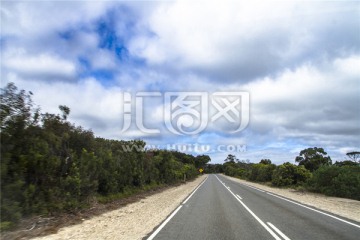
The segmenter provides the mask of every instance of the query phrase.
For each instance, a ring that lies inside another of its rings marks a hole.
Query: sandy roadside
[[[307,205],[315,207],[319,209],[324,210],[337,215],[360,222],[360,201],[342,198],[332,197],[325,196],[325,195],[306,192],[301,192],[291,189],[284,189],[274,188],[260,184],[247,181],[223,175],[225,177],[233,181],[245,184],[276,194],[296,201]]]
[[[137,202],[125,206],[116,210],[111,211],[96,217],[84,221],[80,224],[62,228],[55,234],[50,235],[33,239],[43,240],[82,239],[86,240],[91,239],[142,239],[164,220],[206,177],[205,175],[199,177],[195,180],[150,196]]]

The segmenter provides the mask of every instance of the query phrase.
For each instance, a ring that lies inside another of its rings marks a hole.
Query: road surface
[[[217,239],[268,239],[287,240],[291,239],[320,240],[360,239],[360,223],[343,218],[287,199],[250,186],[234,182],[220,175],[211,174],[203,183],[153,232],[149,235],[148,239],[166,240],[173,239]]]

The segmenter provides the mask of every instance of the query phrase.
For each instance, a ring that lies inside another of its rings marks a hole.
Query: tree
[[[316,170],[321,166],[325,165],[331,165],[332,163],[330,156],[327,156],[327,154],[324,150],[323,148],[319,148],[315,147],[313,148],[309,148],[305,149],[300,152],[299,156],[297,156],[294,160],[304,167],[312,172]]]
[[[311,174],[309,170],[305,169],[305,167],[303,166],[297,166],[288,162],[285,163],[279,166],[277,166],[273,173],[272,180],[272,184],[276,186],[288,186],[292,185],[301,184],[311,177]]]
[[[229,154],[225,160],[223,161],[231,163],[235,163],[235,161],[239,161],[238,160],[235,155]]]
[[[220,173],[224,172],[223,167],[223,165],[221,164],[206,164],[206,165],[205,169],[204,169],[206,173]]]
[[[266,164],[264,165],[271,164],[272,163],[270,159],[263,159],[258,163],[262,164]]]
[[[198,155],[200,156],[196,156],[195,159],[195,167],[198,168],[205,168],[206,164],[211,161],[210,157],[207,155]]]
[[[20,131],[29,126],[32,122],[33,104],[31,97],[32,93],[24,90],[18,90],[14,83],[8,83],[5,89],[1,89],[0,102],[0,108],[1,130],[3,134],[5,130],[5,132],[13,135],[13,131],[20,130]]]
[[[61,110],[62,114],[63,121],[64,119],[65,121],[70,113],[70,108],[64,105],[60,105],[59,108]]]
[[[345,161],[339,161],[339,162],[337,161],[333,164],[336,166],[342,167],[345,166],[360,166],[360,162],[358,163],[353,161],[347,160],[343,160]]]
[[[32,169],[29,170],[28,156],[33,155],[30,148],[35,145],[34,141],[34,129],[36,125],[38,117],[38,109],[34,109],[31,97],[32,93],[24,90],[18,90],[14,83],[10,83],[3,89],[1,89],[0,99],[1,145],[0,149],[1,153],[1,206],[2,220],[14,222],[20,219],[25,209],[27,197],[25,193],[31,191],[27,191],[27,174],[31,174]],[[40,154],[36,154],[39,160]]]
[[[360,152],[354,151],[353,152],[349,152],[345,154],[351,159],[351,160],[355,162],[359,161],[360,164],[360,158],[359,160],[360,156]]]
[[[360,166],[339,166],[333,165],[331,166],[324,166],[315,171],[312,178],[308,181],[308,188],[312,191],[319,192],[327,195],[334,196],[350,198],[360,200]]]
[[[256,178],[256,181],[263,182],[270,182],[272,179],[272,175],[275,169],[276,169],[276,165],[274,164],[257,164],[261,166],[259,169],[258,174]]]
[[[196,167],[205,167],[210,160],[209,156],[203,155],[195,157],[191,155],[172,151],[160,150],[156,152],[144,152],[146,143],[141,140],[135,140],[127,141],[96,138],[91,130],[86,130],[67,121],[70,109],[63,105],[59,106],[61,114],[41,113],[39,108],[34,107],[31,97],[32,93],[19,89],[11,82],[6,88],[0,90],[0,119],[1,133],[0,152],[1,159],[0,163],[1,213],[0,230],[8,229],[22,217],[34,214],[51,214],[55,211],[73,210],[87,206],[95,197],[101,202],[111,200],[121,194],[132,194],[136,188],[142,189],[155,186],[162,183],[169,184],[182,181],[185,175],[188,180],[200,175]]]

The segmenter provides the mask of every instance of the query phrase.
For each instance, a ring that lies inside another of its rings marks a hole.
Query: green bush
[[[14,225],[14,224],[13,222],[5,221],[4,222],[0,222],[0,230],[1,232],[4,231],[11,229]]]
[[[252,164],[248,173],[248,180],[252,181],[263,182],[269,182],[272,180],[272,176],[274,171],[276,167],[276,165],[272,164],[266,164],[261,163],[257,164]]]
[[[297,166],[288,162],[283,164],[276,167],[272,176],[272,184],[276,186],[283,186],[298,185],[302,184],[308,180],[311,177],[311,173],[303,166]]]
[[[360,200],[360,166],[347,166],[341,167],[332,165],[334,166],[324,166],[315,171],[312,178],[308,181],[307,186],[309,190],[321,193],[332,196],[343,197],[355,199]]]

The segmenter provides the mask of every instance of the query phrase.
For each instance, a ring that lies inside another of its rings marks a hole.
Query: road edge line
[[[208,175],[193,191],[182,203],[183,204],[185,204],[192,196],[203,184],[208,178]]]
[[[190,194],[175,210],[171,213],[151,235],[147,238],[145,239],[150,240],[151,240],[155,238],[156,236],[165,226],[176,214],[182,207],[190,198],[201,186],[208,178],[208,175]]]
[[[173,212],[172,213],[156,230],[151,234],[147,240],[152,240],[165,226],[175,215],[182,207],[182,205],[179,205],[177,209]]]
[[[355,227],[360,228],[360,225],[358,225],[354,223],[348,221],[332,215],[321,211],[310,207],[297,202],[283,197],[277,195],[272,193],[266,192],[266,194],[273,196],[278,198],[292,203],[305,208],[316,212],[327,216],[335,219],[342,222],[346,223]]]
[[[339,217],[337,217],[329,213],[328,213],[315,209],[317,207],[310,207],[303,204],[296,202],[298,201],[288,199],[284,197],[277,195],[268,191],[262,190],[258,188],[251,186],[250,185],[235,181],[237,179],[230,179],[234,177],[225,176],[230,178],[228,178],[228,179],[234,182],[236,182],[240,184],[241,185],[243,185],[267,194],[284,200],[292,203],[297,205],[308,209],[316,212],[327,216],[335,219],[342,222],[346,223],[355,227],[360,228],[360,225],[359,225],[343,219]],[[358,221],[352,220],[353,221],[357,222]],[[344,218],[346,218],[345,216]]]
[[[286,240],[292,240],[288,237],[280,230],[271,223],[269,222],[266,223],[283,238]]]

